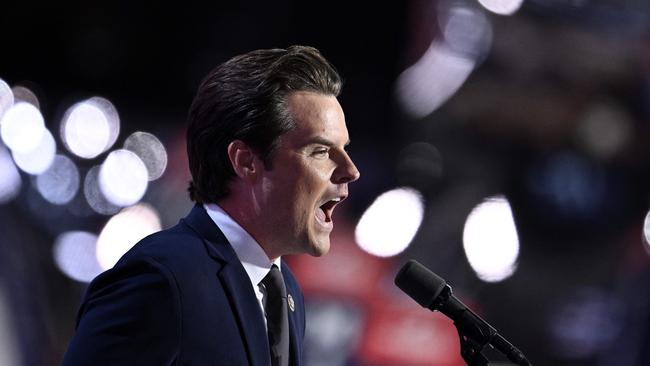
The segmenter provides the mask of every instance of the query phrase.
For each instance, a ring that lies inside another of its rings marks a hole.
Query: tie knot
[[[281,272],[278,267],[274,264],[269,272],[262,281],[265,287],[267,292],[271,298],[276,297],[286,298],[286,289],[283,278]]]

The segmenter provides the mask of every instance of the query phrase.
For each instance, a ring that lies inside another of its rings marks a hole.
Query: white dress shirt
[[[281,270],[281,257],[272,262],[254,238],[227,214],[222,208],[215,204],[204,204],[204,208],[209,216],[220,229],[233,248],[238,258],[242,264],[250,280],[263,314],[264,314],[264,303],[265,291],[264,286],[259,285],[270,270],[273,264],[277,265]]]

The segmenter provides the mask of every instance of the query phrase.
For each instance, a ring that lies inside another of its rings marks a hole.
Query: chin
[[[314,251],[311,255],[314,257],[320,257],[325,255],[329,252],[329,248],[326,250],[320,250]]]
[[[325,255],[329,252],[330,248],[330,243],[328,239],[326,242],[312,242],[310,249],[309,254],[314,257],[320,257]]]

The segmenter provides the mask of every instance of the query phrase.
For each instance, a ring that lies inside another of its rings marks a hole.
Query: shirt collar
[[[273,264],[281,268],[281,257],[272,262],[261,247],[249,233],[244,229],[218,205],[210,203],[204,205],[206,212],[219,228],[231,245],[249,277],[254,287],[258,285],[269,272]]]

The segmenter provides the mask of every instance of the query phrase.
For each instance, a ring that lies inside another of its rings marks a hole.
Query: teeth
[[[338,202],[341,201],[341,198],[335,198],[330,201]]]

